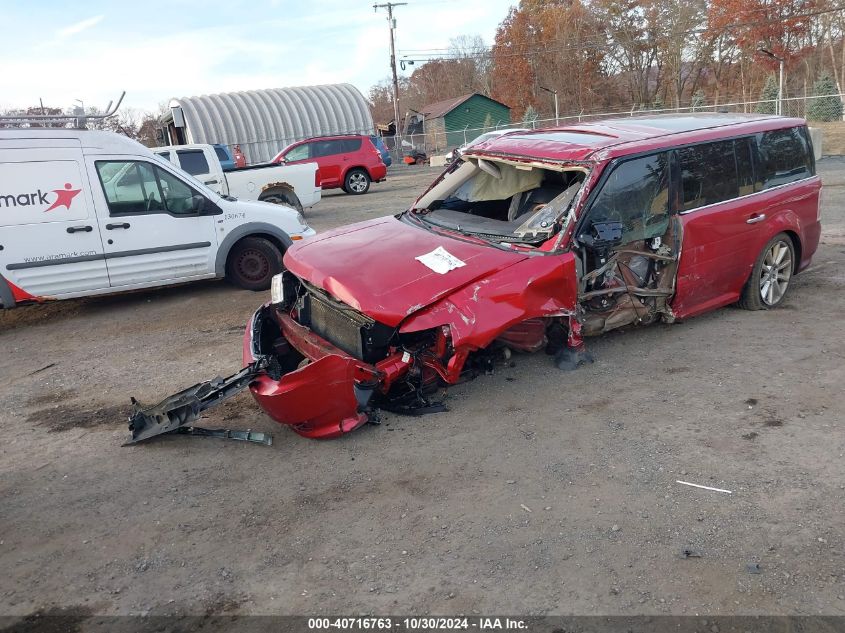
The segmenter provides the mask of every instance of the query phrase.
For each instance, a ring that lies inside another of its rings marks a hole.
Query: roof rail
[[[116,113],[121,104],[126,93],[123,90],[116,104],[112,107],[113,101],[109,102],[105,109],[105,112],[98,114],[83,114],[37,115],[22,114],[20,115],[6,115],[0,116],[0,123],[11,123],[18,127],[27,124],[42,123],[73,123],[73,128],[84,129],[88,120],[103,120],[112,116]]]

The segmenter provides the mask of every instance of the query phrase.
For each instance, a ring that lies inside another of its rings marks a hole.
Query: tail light
[[[319,166],[315,171],[315,187],[321,187],[321,179]]]

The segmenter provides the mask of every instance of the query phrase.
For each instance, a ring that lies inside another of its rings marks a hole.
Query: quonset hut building
[[[349,84],[321,85],[257,90],[178,98],[170,100],[169,111],[162,118],[160,140],[163,144],[174,145],[197,143],[239,145],[249,164],[267,162],[290,143],[310,137],[341,134],[374,134],[374,127],[369,103],[355,87]]]

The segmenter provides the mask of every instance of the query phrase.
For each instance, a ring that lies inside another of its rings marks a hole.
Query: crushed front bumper
[[[275,355],[284,370],[278,380],[266,374],[258,376],[250,385],[251,392],[262,409],[275,421],[292,427],[295,432],[306,437],[320,439],[334,438],[360,427],[369,420],[371,398],[378,392],[384,392],[395,377],[407,369],[409,363],[402,363],[402,354],[395,354],[374,365],[356,359],[298,323],[287,314],[268,304],[254,314],[245,332],[243,348],[243,361],[245,366],[264,356]]]

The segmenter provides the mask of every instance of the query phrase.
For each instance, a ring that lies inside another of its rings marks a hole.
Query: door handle
[[[217,184],[218,182],[218,180],[214,179],[212,180],[208,180],[204,181],[204,184],[208,185],[213,184]]]
[[[106,229],[108,230],[121,229],[129,229],[131,224],[123,222],[125,223],[114,223],[106,224]]]
[[[755,214],[746,220],[747,225],[748,224],[753,224],[758,223],[766,219],[766,215],[764,214]]]
[[[94,229],[89,225],[84,225],[82,226],[76,226],[68,227],[67,232],[71,234],[77,232],[90,232]]]

